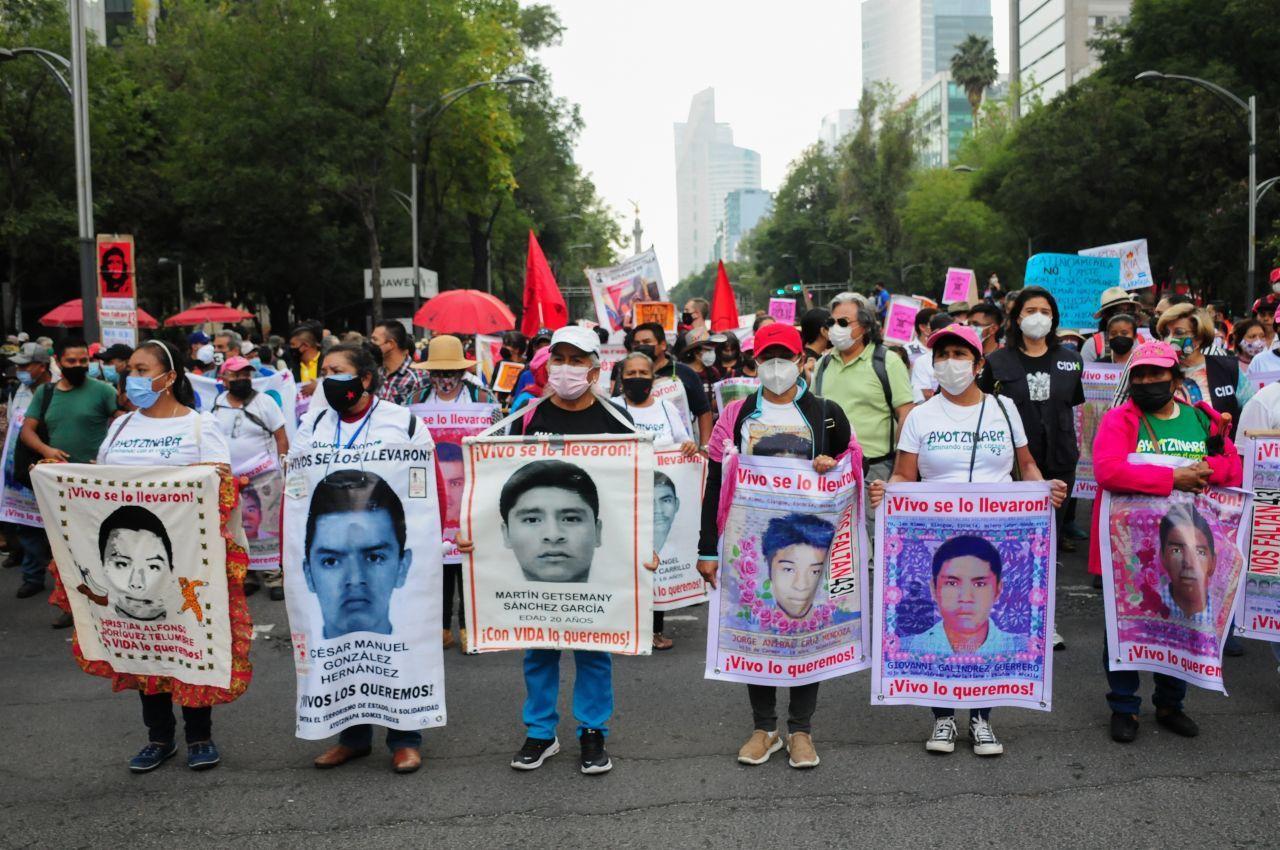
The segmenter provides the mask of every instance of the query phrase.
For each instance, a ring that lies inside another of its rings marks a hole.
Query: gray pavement
[[[211,773],[191,773],[178,757],[150,775],[132,776],[125,762],[146,741],[137,698],[79,671],[69,653],[69,632],[49,629],[53,609],[39,600],[15,600],[16,571],[0,572],[0,730],[0,847],[258,848],[541,847],[979,846],[1275,846],[1280,822],[1280,736],[1273,734],[1280,704],[1280,680],[1267,647],[1247,641],[1247,656],[1225,662],[1230,698],[1192,688],[1187,710],[1203,727],[1199,739],[1184,740],[1158,729],[1147,706],[1138,742],[1125,747],[1109,741],[1101,664],[1101,595],[1090,588],[1077,554],[1059,576],[1058,614],[1069,649],[1057,654],[1053,713],[999,708],[992,720],[1007,748],[1004,757],[982,761],[961,745],[951,757],[928,756],[921,745],[931,725],[926,708],[869,706],[869,672],[824,683],[813,730],[823,764],[813,771],[792,771],[781,756],[758,768],[739,767],[733,756],[752,728],[744,686],[703,681],[704,608],[668,615],[674,651],[615,662],[616,711],[609,746],[616,768],[599,778],[579,775],[568,698],[573,662],[565,658],[561,737],[567,749],[536,772],[518,773],[506,765],[525,734],[518,718],[523,693],[519,654],[447,655],[448,727],[426,732],[424,770],[408,777],[391,774],[380,731],[374,756],[336,770],[317,772],[309,762],[325,745],[292,737],[294,682],[284,607],[258,594],[250,600],[256,625],[265,629],[254,645],[255,678],[245,698],[214,710],[214,732],[223,754],[223,764]]]

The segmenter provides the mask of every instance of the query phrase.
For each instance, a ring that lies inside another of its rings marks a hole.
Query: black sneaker
[[[285,592],[283,587],[271,587],[269,591],[269,596],[272,601],[283,601],[285,597]]]
[[[612,767],[610,758],[604,746],[604,734],[600,730],[586,729],[580,735],[581,754],[580,759],[580,766],[582,774],[598,774],[610,771]]]
[[[1182,737],[1196,737],[1199,732],[1199,727],[1190,717],[1180,710],[1174,710],[1166,711],[1158,710],[1156,716],[1157,723]]]
[[[542,766],[543,762],[560,751],[558,739],[540,739],[528,737],[520,750],[513,758],[510,764],[512,768],[519,770],[534,770]]]
[[[1131,714],[1113,712],[1110,723],[1110,733],[1113,741],[1120,743],[1129,743],[1134,741],[1138,735],[1139,723],[1137,717]]]
[[[22,599],[31,597],[41,593],[45,590],[44,584],[35,582],[24,581],[15,594],[17,598]]]

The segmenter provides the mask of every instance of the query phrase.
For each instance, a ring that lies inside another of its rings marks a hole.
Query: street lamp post
[[[161,266],[167,266],[172,265],[177,267],[178,285],[178,294],[179,312],[185,311],[184,285],[183,276],[183,263],[179,260],[162,257],[156,262]]]
[[[1256,213],[1259,196],[1256,175],[1257,138],[1256,133],[1257,113],[1256,96],[1250,95],[1247,101],[1218,85],[1209,81],[1195,77],[1149,70],[1136,75],[1135,81],[1156,80],[1171,80],[1187,82],[1205,89],[1232,105],[1244,110],[1248,117],[1249,142],[1248,181],[1249,202],[1248,217],[1248,264],[1246,282],[1246,305],[1253,304],[1256,278]]]

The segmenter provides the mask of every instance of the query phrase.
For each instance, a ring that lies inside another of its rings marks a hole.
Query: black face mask
[[[1108,340],[1108,345],[1111,351],[1122,356],[1126,354],[1132,350],[1135,338],[1122,336],[1117,336]]]
[[[348,411],[359,402],[365,391],[364,387],[358,377],[353,380],[340,380],[330,377],[321,381],[326,400],[331,407],[340,413]]]
[[[636,353],[641,353],[647,355],[652,360],[656,360],[657,358],[655,345],[642,344],[633,345],[632,351]]]
[[[88,368],[81,366],[75,367],[64,367],[62,370],[62,376],[74,387],[78,387],[84,384],[87,378]]]
[[[622,383],[623,393],[626,399],[634,403],[640,403],[649,397],[653,383],[653,378],[632,377],[634,378],[623,378]]]
[[[506,348],[502,348],[500,351],[500,359],[504,361],[509,361],[513,358],[510,350]]]
[[[1130,384],[1130,395],[1135,404],[1145,413],[1153,413],[1162,409],[1173,399],[1172,384],[1172,380],[1141,384]]]
[[[237,379],[227,382],[227,389],[230,395],[238,399],[243,400],[250,398],[253,394],[252,379]]]
[[[692,325],[694,320],[694,315],[690,312],[686,311],[681,314],[681,323],[685,325]]]

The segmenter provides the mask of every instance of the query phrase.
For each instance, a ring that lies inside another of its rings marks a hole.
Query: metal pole
[[[486,237],[486,254],[485,258],[486,270],[486,291],[492,296],[493,290],[491,250],[491,234]]]
[[[1250,96],[1248,101],[1249,121],[1249,217],[1248,262],[1245,305],[1252,305],[1255,297],[1256,269],[1256,223],[1257,201],[1256,158],[1256,96]]]
[[[417,316],[421,301],[420,282],[418,190],[417,161],[418,153],[416,131],[416,123],[417,111],[416,107],[411,105],[410,109],[411,121],[411,132],[413,140],[413,148],[411,168],[411,177],[410,212],[412,223],[412,259],[414,282],[413,316]],[[416,339],[416,332],[411,318],[411,327],[410,334]]]
[[[83,15],[83,0],[70,0],[71,41],[71,82],[73,95],[74,129],[76,153],[77,193],[79,227],[80,287],[83,309],[83,325],[85,338],[91,342],[101,338],[97,312],[96,257],[93,215],[90,147],[87,98],[87,56]]]
[[[185,311],[184,289],[183,272],[183,266],[180,261],[178,264],[179,308],[179,312]]]
[[[851,289],[854,282],[853,267],[853,252],[852,247],[848,249],[848,283]]]

